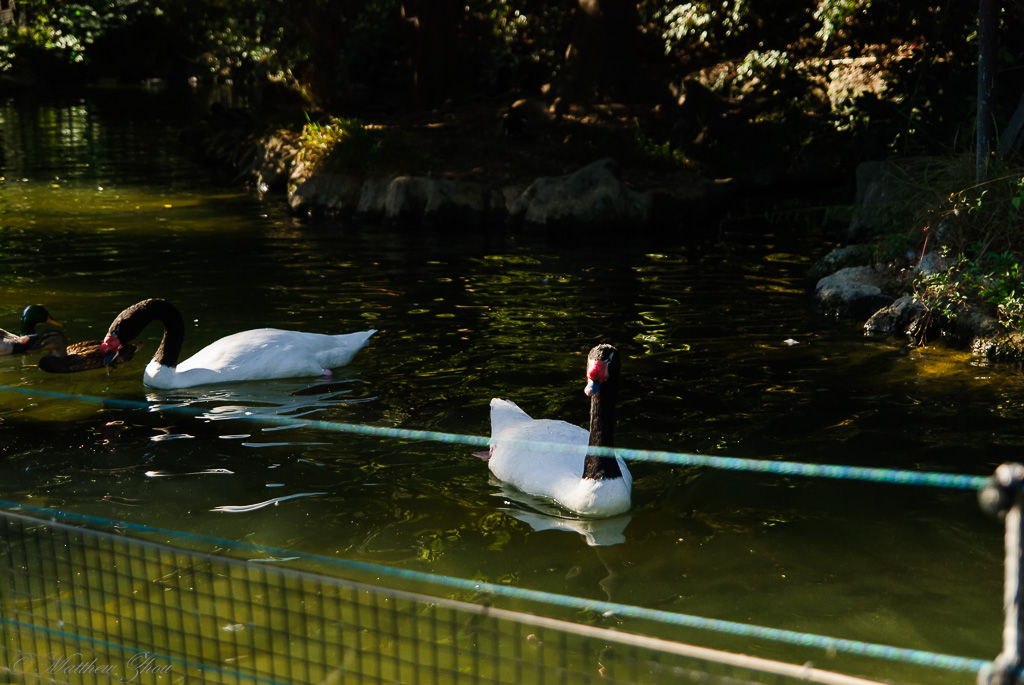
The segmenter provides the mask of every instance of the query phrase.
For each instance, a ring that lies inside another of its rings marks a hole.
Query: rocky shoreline
[[[934,249],[897,266],[876,263],[870,245],[853,243],[832,251],[817,261],[808,272],[806,283],[817,310],[828,317],[863,319],[865,335],[902,339],[912,346],[921,346],[939,339],[991,361],[1024,362],[1024,335],[1017,331],[1009,331],[990,313],[963,307],[952,320],[934,311],[909,293],[915,278],[948,270],[952,266]],[[849,231],[849,235],[861,234],[865,215],[869,209],[874,221],[885,221],[885,204],[878,200],[886,194],[881,188],[886,182],[883,163],[864,163],[858,170],[857,205]]]
[[[301,157],[298,134],[280,133],[259,137],[240,126],[211,127],[206,122],[183,133],[183,139],[198,157],[232,170],[237,182],[250,184],[262,193],[285,193],[288,209],[297,216],[316,220],[331,219],[465,231],[496,222],[507,225],[528,225],[567,230],[591,230],[623,226],[650,231],[669,230],[682,239],[713,223],[702,220],[721,210],[738,193],[741,184],[734,180],[711,180],[694,175],[683,187],[637,190],[622,180],[616,160],[607,156],[561,176],[541,176],[528,183],[500,185],[472,179],[397,174],[380,176],[333,172],[314,173]],[[1024,362],[1024,335],[1005,329],[994,316],[980,311],[963,311],[952,321],[938,315],[908,293],[915,276],[949,268],[934,250],[897,267],[875,263],[871,246],[855,241],[820,258],[807,273],[806,285],[817,311],[828,317],[864,320],[865,335],[905,339],[913,347],[940,340],[993,361]],[[848,235],[863,233],[864,224],[885,219],[885,163],[869,162],[857,169],[857,202]]]
[[[400,174],[374,175],[333,171],[315,172],[303,159],[297,134],[277,133],[261,137],[252,135],[244,126],[212,126],[205,122],[183,132],[183,140],[198,158],[232,170],[236,181],[251,185],[263,193],[284,193],[289,211],[302,218],[351,220],[359,222],[465,230],[496,223],[563,229],[628,226],[654,230],[693,231],[703,223],[701,219],[722,207],[738,186],[733,180],[712,180],[691,173],[683,186],[637,190],[624,181],[615,158],[603,157],[563,175],[538,177],[527,183],[500,184],[448,175],[441,176]]]
[[[928,256],[897,274],[877,265],[845,266],[828,273],[828,264],[840,263],[852,252],[867,252],[863,246],[850,246],[831,252],[812,267],[811,273],[827,273],[812,282],[810,287],[817,310],[828,317],[864,319],[864,331],[867,336],[905,339],[912,346],[921,346],[940,339],[956,347],[970,349],[974,354],[993,361],[1024,362],[1024,335],[1016,331],[1007,331],[994,316],[984,312],[963,310],[952,320],[937,314],[913,296],[904,292],[909,279],[928,270]]]

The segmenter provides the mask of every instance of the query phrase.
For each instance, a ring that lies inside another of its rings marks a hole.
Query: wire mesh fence
[[[406,683],[444,684],[459,683],[559,684],[796,682],[861,683],[865,681],[823,672],[496,608],[474,602],[295,569],[276,560],[241,558],[235,550],[197,549],[196,536],[173,537],[166,531],[155,541],[116,523],[90,519],[89,526],[62,521],[57,511],[49,518],[0,508],[0,611],[4,654],[0,672],[9,682],[70,683],[313,683],[317,684]]]

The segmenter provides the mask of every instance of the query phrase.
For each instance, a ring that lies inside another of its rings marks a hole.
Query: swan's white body
[[[210,344],[176,366],[162,364],[154,358],[146,367],[143,384],[152,388],[175,389],[217,383],[310,376],[318,376],[330,372],[331,368],[347,364],[376,331],[372,330],[338,335],[332,335],[265,328],[235,333]]]
[[[527,493],[548,498],[577,513],[590,516],[613,516],[630,509],[632,478],[623,459],[616,457],[622,477],[596,479],[583,477],[589,434],[587,430],[564,421],[532,418],[513,402],[496,398],[490,402],[491,437],[488,461],[489,469],[495,477]],[[507,441],[552,442],[558,445],[546,450],[543,446],[527,446]]]

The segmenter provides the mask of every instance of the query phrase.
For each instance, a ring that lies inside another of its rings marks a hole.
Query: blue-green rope
[[[20,510],[41,519],[62,520],[73,525],[85,525],[123,532],[136,532],[159,536],[163,540],[181,539],[212,549],[228,549],[248,555],[252,561],[263,555],[278,558],[302,559],[323,567],[435,586],[476,594],[484,594],[607,616],[626,617],[674,626],[825,650],[831,652],[870,657],[944,670],[975,673],[991,666],[991,662],[984,660],[773,628],[597,600],[592,600],[547,592],[376,565],[370,563],[339,559],[195,534],[173,531],[140,524],[113,521],[99,517],[56,511],[0,500],[0,506],[8,510]]]
[[[752,459],[613,447],[590,447],[588,452],[601,456],[618,456],[626,460],[741,471],[748,471],[793,476],[812,477],[965,490],[979,490],[988,484],[989,477],[937,472],[923,472],[907,470]],[[486,447],[490,444],[490,438],[478,436],[423,430],[323,421],[284,416],[251,415],[244,417],[251,421],[333,432],[341,432],[376,437]],[[12,392],[25,395],[67,400],[119,408],[185,412],[195,417],[195,413],[186,406],[170,406],[137,401],[70,394],[25,388],[0,386],[0,392]],[[554,451],[562,449],[579,449],[560,444],[520,441],[503,441],[507,443]]]

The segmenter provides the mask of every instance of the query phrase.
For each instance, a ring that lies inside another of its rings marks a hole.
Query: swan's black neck
[[[153,360],[168,367],[175,367],[179,360],[184,338],[184,327],[182,315],[170,302],[162,299],[150,299],[138,303],[122,311],[111,325],[107,335],[117,337],[122,344],[130,342],[136,338],[151,321],[159,321],[164,325],[165,331],[159,347],[154,355]]]
[[[608,378],[601,383],[598,391],[591,396],[590,427],[589,447],[612,447],[614,443],[615,411],[619,382],[619,354],[609,345],[600,345],[591,352],[590,359],[596,358],[595,353],[607,358]],[[583,477],[597,480],[621,478],[622,474],[617,459],[611,456],[600,456],[588,455],[585,459]]]

